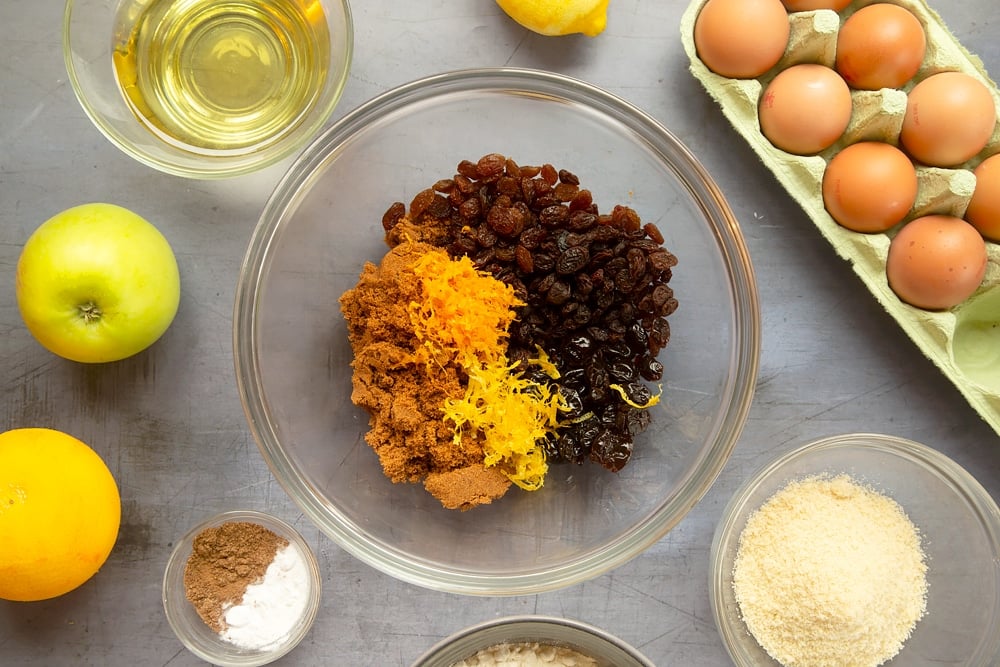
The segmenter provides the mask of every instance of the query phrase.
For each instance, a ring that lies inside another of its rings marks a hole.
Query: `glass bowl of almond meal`
[[[465,628],[438,642],[415,661],[411,667],[488,667],[492,665],[523,665],[527,667],[653,667],[653,663],[636,649],[617,637],[582,621],[538,615],[521,615],[504,617],[482,622]]]
[[[234,351],[239,391],[255,440],[276,478],[309,518],[339,545],[373,567],[410,583],[455,593],[505,596],[556,589],[603,573],[636,556],[667,533],[707,492],[737,442],[750,405],[758,366],[760,320],[755,276],[739,225],[718,188],[692,153],[660,122],[621,98],[580,80],[532,69],[486,69],[445,72],[392,89],[340,118],[300,155],[273,192],[251,237],[238,284],[234,323]]]
[[[710,594],[715,621],[730,656],[738,667],[777,667],[787,665],[923,665],[927,664],[996,665],[1000,656],[1000,511],[986,490],[959,465],[930,446],[887,434],[850,433],[821,438],[783,453],[761,467],[733,496],[717,527],[711,551]]]

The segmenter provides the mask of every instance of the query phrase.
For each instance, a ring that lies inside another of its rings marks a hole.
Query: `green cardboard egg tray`
[[[902,223],[885,233],[863,234],[839,226],[825,210],[820,190],[826,164],[839,150],[857,141],[883,141],[897,146],[909,91],[918,82],[941,71],[963,71],[985,83],[1000,110],[1000,93],[980,59],[961,45],[939,17],[923,0],[883,0],[910,10],[922,23],[928,41],[925,56],[918,74],[902,88],[852,92],[853,111],[848,128],[833,146],[815,156],[796,156],[774,147],[761,133],[757,112],[758,99],[769,81],[784,68],[801,63],[817,63],[834,67],[839,27],[853,12],[877,0],[856,0],[839,12],[824,10],[789,13],[790,37],[785,53],[775,67],[756,79],[730,79],[711,72],[698,57],[693,36],[695,20],[706,0],[692,0],[681,19],[681,34],[692,72],[737,131],[802,208],[839,255],[847,261],[869,290],[925,355],[941,370],[989,425],[1000,435],[1000,244],[987,242],[988,260],[986,275],[979,289],[966,301],[946,311],[925,311],[902,302],[889,287],[885,273],[885,261],[891,237],[910,219],[929,214],[944,214],[962,217],[977,183],[972,170],[985,158],[1000,152],[1000,122],[986,147],[968,162],[951,169],[917,166],[918,199]]]

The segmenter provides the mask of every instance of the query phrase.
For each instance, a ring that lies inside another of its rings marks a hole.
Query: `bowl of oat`
[[[653,663],[632,646],[601,629],[577,620],[535,615],[525,615],[500,618],[470,626],[442,640],[414,662],[411,667],[484,667],[515,664],[533,667],[555,666],[564,667],[653,667]]]
[[[625,101],[583,81],[536,70],[489,69],[449,72],[406,84],[367,102],[333,125],[302,153],[272,193],[251,238],[238,283],[234,322],[234,351],[239,391],[253,435],[273,474],[307,516],[343,548],[370,565],[410,583],[453,593],[507,595],[553,590],[598,575],[633,558],[668,532],[706,492],[734,448],[749,409],[758,367],[760,327],[756,280],[738,223],[712,179],[689,150],[659,121]]]

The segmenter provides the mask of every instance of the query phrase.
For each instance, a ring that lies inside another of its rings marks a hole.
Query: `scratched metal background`
[[[397,84],[455,67],[512,65],[549,69],[589,80],[642,106],[682,137],[717,179],[743,226],[759,279],[764,331],[760,376],[754,405],[738,448],[712,489],[679,526],[647,552],[612,573],[556,593],[512,598],[466,598],[428,591],[395,581],[348,556],[303,518],[268,472],[249,434],[235,388],[231,347],[231,314],[235,282],[250,230],[285,164],[260,174],[220,183],[187,181],[139,166],[110,145],[87,120],[68,86],[60,49],[62,2],[58,0],[1,0],[0,13],[0,429],[43,425],[65,430],[89,442],[105,457],[121,485],[124,507],[121,537],[105,568],[87,585],[57,600],[30,604],[0,603],[0,665],[199,665],[172,635],[160,606],[159,589],[164,563],[175,540],[196,521],[218,510],[241,507],[270,511],[298,526],[318,552],[326,596],[313,632],[281,665],[407,665],[431,644],[466,625],[502,615],[537,612],[571,617],[603,627],[637,646],[658,665],[715,666],[729,663],[710,616],[707,588],[708,549],[722,507],[737,485],[766,458],[819,435],[862,430],[892,433],[934,445],[971,471],[995,498],[1000,498],[1000,440],[879,307],[725,120],[688,71],[678,35],[683,0],[611,0],[607,31],[598,38],[542,39],[509,22],[492,0],[355,0],[356,53],[350,81],[335,117]],[[181,308],[172,329],[150,351],[120,363],[90,368],[57,359],[36,345],[20,322],[14,298],[14,269],[22,244],[37,224],[63,208],[95,199],[131,207],[156,221],[176,250],[184,282]],[[995,0],[933,3],[962,42],[1000,75],[1000,13]]]

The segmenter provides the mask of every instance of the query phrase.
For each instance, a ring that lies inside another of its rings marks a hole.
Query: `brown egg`
[[[838,32],[835,67],[851,88],[869,90],[900,87],[916,75],[922,63],[926,49],[926,38],[922,25],[915,15],[903,7],[886,3],[878,3],[859,9],[844,22]]]
[[[880,142],[860,142],[849,146],[838,152],[827,164],[822,183],[822,194],[826,209],[839,224],[854,231],[868,233],[885,231],[902,221],[915,202],[918,187],[916,171],[909,157],[892,145]]]
[[[960,218],[942,215],[929,215],[915,219],[904,225],[891,241],[886,262],[886,270],[889,286],[900,299],[916,307],[928,310],[941,310],[950,308],[962,302],[974,293],[984,278],[988,259],[985,241],[974,227]]]
[[[988,239],[995,242],[1000,242],[1000,154],[996,154],[983,161],[975,168],[976,184],[974,193],[965,213],[965,219],[978,229],[981,234]]]
[[[836,11],[840,11],[850,4],[851,0],[782,0],[785,7],[789,12],[797,12],[821,9],[830,9]]]
[[[851,118],[852,100],[849,87],[833,69],[817,64],[799,64],[781,71],[769,84],[762,94],[758,109],[761,132],[777,147],[790,153],[805,155],[817,154],[831,145],[845,132]]]
[[[708,0],[699,12],[694,28],[694,40],[698,56],[710,70],[724,77],[745,79],[757,77],[771,69],[783,55],[788,43],[790,26],[787,14],[780,0]]]
[[[949,167],[958,165],[970,159],[983,149],[993,133],[997,118],[996,106],[992,95],[984,84],[970,75],[960,72],[943,72],[930,76],[919,83],[910,91],[900,136],[901,147],[916,160],[930,166]]]

